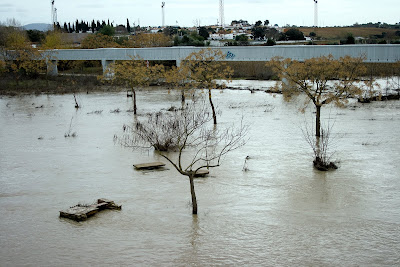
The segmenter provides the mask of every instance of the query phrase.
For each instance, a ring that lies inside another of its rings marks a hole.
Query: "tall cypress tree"
[[[93,19],[91,25],[91,29],[93,34],[95,31],[96,25],[94,19]]]
[[[129,23],[129,19],[127,17],[127,27],[126,27],[129,34],[131,32],[131,28]]]
[[[78,33],[79,33],[80,28],[79,25],[78,18],[75,23],[75,32]]]

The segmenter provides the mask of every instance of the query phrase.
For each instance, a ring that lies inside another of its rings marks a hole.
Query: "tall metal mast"
[[[55,1],[53,0],[51,0],[51,19],[52,27],[54,27],[54,26],[57,22],[57,9],[55,7]]]
[[[224,19],[224,0],[219,0],[219,18],[220,26],[223,27],[224,27],[225,22]]]
[[[318,1],[316,0],[314,0],[314,27],[318,27]]]
[[[161,9],[162,7],[162,27],[166,26],[165,25],[165,13],[164,9],[165,5],[165,2],[162,2]]]

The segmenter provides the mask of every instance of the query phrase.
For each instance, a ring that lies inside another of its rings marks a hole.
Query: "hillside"
[[[22,28],[24,28],[26,30],[32,30],[47,31],[51,28],[51,24],[41,23],[31,23],[33,24],[28,24],[23,26]]]

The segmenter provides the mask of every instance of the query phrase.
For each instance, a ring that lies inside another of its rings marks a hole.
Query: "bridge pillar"
[[[181,59],[176,59],[176,67],[180,67],[181,63]]]
[[[115,60],[107,60],[103,59],[102,61],[101,59],[103,71],[103,76],[104,74],[106,78],[112,78],[114,75],[114,71],[110,68],[110,64],[116,63],[115,62]]]
[[[282,81],[282,88],[284,89],[288,89],[290,86],[290,84],[287,78],[284,78],[280,81]],[[288,66],[288,64],[285,64],[284,67],[285,70]],[[286,74],[286,72],[283,73]]]
[[[58,69],[57,65],[58,61],[56,60],[47,60],[46,62],[47,70],[47,74],[51,76],[57,76],[58,74]]]

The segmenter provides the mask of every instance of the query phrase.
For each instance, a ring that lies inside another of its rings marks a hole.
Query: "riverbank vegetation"
[[[115,88],[100,82],[96,77],[103,75],[103,70],[100,61],[66,61],[62,60],[58,61],[58,76],[48,76],[44,65],[35,72],[25,73],[21,70],[22,75],[18,76],[18,84],[13,73],[8,71],[7,66],[4,61],[0,61],[0,83],[1,81],[0,94],[4,95],[11,94],[42,93],[66,93],[75,90],[82,92],[119,90],[125,90],[121,88],[122,84],[114,86]],[[278,73],[273,70],[270,66],[266,66],[266,62],[226,62],[232,71],[231,79],[256,80],[279,80]],[[360,78],[365,79],[372,77],[386,79],[391,79],[400,75],[400,63],[362,63],[366,71]],[[149,61],[150,66],[159,65],[164,66],[165,70],[171,71],[175,67],[173,62],[167,61]],[[393,79],[393,89],[399,88],[399,82]],[[172,81],[168,81],[166,85],[171,84],[172,86]],[[152,85],[163,84],[159,82]]]

